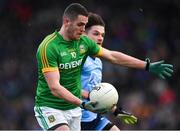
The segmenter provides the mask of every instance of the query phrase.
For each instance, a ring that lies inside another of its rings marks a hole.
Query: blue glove
[[[80,106],[81,108],[91,111],[95,113],[98,113],[103,114],[107,112],[107,109],[97,107],[97,102],[93,102],[89,101],[87,102],[82,102]]]
[[[166,79],[166,77],[171,77],[173,72],[173,65],[169,64],[164,64],[164,60],[155,62],[154,63],[150,63],[150,59],[148,58],[146,58],[146,62],[147,62],[146,66],[146,70],[152,73],[153,74],[158,76],[162,79]]]

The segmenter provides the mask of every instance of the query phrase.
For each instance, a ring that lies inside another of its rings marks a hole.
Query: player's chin
[[[77,35],[75,38],[75,40],[79,40],[81,36],[82,35]]]
[[[101,46],[102,46],[102,43],[96,43]]]

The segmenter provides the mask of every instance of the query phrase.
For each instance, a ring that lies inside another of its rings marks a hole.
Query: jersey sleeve
[[[38,62],[41,67],[43,73],[53,71],[59,70],[58,69],[57,54],[53,46],[52,47],[53,43],[50,42],[50,39],[48,43],[48,41],[43,43],[43,44],[40,45],[37,56],[38,58]]]

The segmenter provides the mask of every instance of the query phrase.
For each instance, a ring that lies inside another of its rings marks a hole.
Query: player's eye
[[[98,32],[94,32],[93,34],[94,36],[98,36],[100,34]]]
[[[105,35],[104,32],[103,34],[101,34],[104,39]]]
[[[78,23],[77,26],[82,27],[80,26],[85,26],[85,24],[83,23]]]

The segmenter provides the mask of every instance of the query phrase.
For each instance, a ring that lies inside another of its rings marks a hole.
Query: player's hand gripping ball
[[[118,97],[118,93],[116,89],[112,84],[108,83],[100,83],[96,85],[95,85],[93,90],[91,91],[89,95],[90,101],[94,101],[98,103],[97,104],[96,106],[101,109],[107,109],[107,111],[110,111],[114,105],[116,105],[118,101],[119,95]]]

